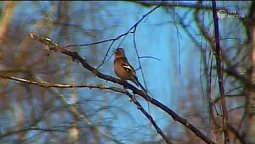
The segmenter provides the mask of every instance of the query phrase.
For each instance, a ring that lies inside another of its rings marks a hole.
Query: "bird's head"
[[[120,58],[125,57],[125,53],[123,48],[117,48],[114,52],[115,58]]]

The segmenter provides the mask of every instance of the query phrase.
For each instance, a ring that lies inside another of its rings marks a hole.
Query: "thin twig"
[[[78,47],[79,45],[79,47],[84,46],[89,46],[103,43],[107,42],[112,41],[112,42],[108,48],[106,53],[101,64],[99,64],[99,66],[97,68],[101,67],[105,62],[106,58],[107,57],[110,50],[115,41],[119,40],[120,38],[124,37],[119,44],[118,47],[120,46],[126,37],[129,33],[133,33],[136,28],[143,19],[147,17],[147,16],[161,6],[159,5],[157,5],[157,6],[148,12],[139,19],[128,31],[114,38],[103,40],[91,43],[83,44],[74,44],[65,46],[62,48],[74,47],[74,46]]]
[[[76,47],[89,46],[99,44],[107,42],[116,40],[116,38],[113,38],[109,39],[96,42],[84,44],[73,44],[62,47],[64,48],[72,47]]]
[[[127,90],[126,93],[126,95],[129,96],[130,100],[131,98],[133,102],[137,107],[146,117],[151,123],[154,127],[156,130],[162,137],[166,142],[168,144],[172,144],[172,143],[163,132],[156,123],[150,114],[146,112],[144,108],[142,106],[136,99],[134,101],[134,95],[130,94]]]
[[[47,128],[33,127],[26,127],[28,128],[23,128],[11,131],[6,132],[2,134],[0,134],[0,139],[4,138],[5,137],[11,136],[11,135],[20,133],[21,132],[33,131],[37,130],[35,131],[51,132],[67,132],[64,130],[57,129],[51,128]]]
[[[149,59],[153,59],[159,61],[161,61],[161,59],[151,56],[140,56],[137,58],[141,59],[145,59],[145,58]]]

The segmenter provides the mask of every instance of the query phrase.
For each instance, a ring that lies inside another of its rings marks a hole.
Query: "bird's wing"
[[[122,66],[125,70],[125,71],[129,73],[133,76],[136,77],[136,74],[134,68],[129,64],[125,62],[124,63],[123,61]]]

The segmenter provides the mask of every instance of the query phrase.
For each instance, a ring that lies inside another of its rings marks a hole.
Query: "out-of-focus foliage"
[[[92,84],[112,86],[119,86],[105,81],[96,77],[70,58],[58,53],[53,53],[45,49],[43,45],[31,39],[28,33],[32,32],[47,37],[63,46],[74,44],[86,44],[107,39],[113,38],[124,33],[155,5],[155,3],[131,2],[98,2],[0,2],[0,75],[13,76],[33,81],[38,81],[51,83],[82,84]],[[147,58],[140,58],[144,71],[146,85],[155,98],[177,112],[193,124],[214,141],[221,142],[222,134],[220,127],[221,119],[221,112],[215,65],[213,54],[210,44],[201,32],[199,23],[206,28],[209,35],[213,36],[213,22],[211,10],[207,8],[211,6],[211,2],[203,2],[202,6],[206,9],[198,9],[196,2],[167,2],[141,22],[136,31],[136,45],[141,56],[149,56],[161,59],[159,60]],[[81,88],[77,89],[44,88],[29,84],[18,82],[8,79],[0,79],[0,143],[149,143],[165,143],[146,119],[129,100],[126,96],[107,90]],[[217,2],[217,6],[233,11],[232,15],[223,11],[226,16],[219,20],[221,44],[223,51],[225,68],[236,69],[241,73],[247,72],[250,67],[249,56],[250,48],[247,42],[247,25],[243,24],[242,18],[247,18],[251,2]],[[230,125],[242,135],[243,130],[243,118],[246,104],[245,97],[245,88],[241,81],[224,74],[224,81]],[[197,137],[186,128],[176,123],[168,116],[150,104],[150,111],[157,123],[174,143],[204,143]],[[106,74],[114,76],[112,64],[112,50],[120,44],[126,49],[128,58],[133,66],[137,69],[138,65],[132,34],[128,34],[121,44],[121,39],[115,42],[110,50],[105,62],[99,70]],[[75,46],[66,49],[78,51],[91,65],[96,67],[101,64],[111,43],[111,42],[83,47]],[[141,71],[137,71],[139,79],[143,81]],[[231,140],[237,139],[231,130]],[[147,109],[147,102],[141,102]],[[211,108],[209,102],[214,103]]]

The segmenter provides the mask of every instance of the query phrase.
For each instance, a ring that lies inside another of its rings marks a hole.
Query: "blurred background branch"
[[[186,120],[208,138],[217,143],[223,143],[223,110],[219,102],[220,92],[218,81],[217,64],[214,55],[215,42],[211,1],[169,1],[159,2],[155,1],[137,2],[130,1],[114,2],[60,2],[56,1],[44,2],[0,2],[0,76],[0,115],[0,143],[96,143],[165,143],[165,141],[151,125],[150,121],[137,110],[137,106],[130,103],[128,97],[124,97],[122,92],[112,92],[124,89],[117,84],[125,84],[116,79],[112,68],[111,50],[120,46],[124,48],[131,64],[135,69],[144,71],[137,71],[138,79],[144,78],[144,82],[153,96],[152,100],[155,104],[159,102]],[[217,1],[216,11],[218,19],[222,64],[224,68],[222,70],[227,112],[229,117],[228,126],[229,137],[230,141],[236,144],[243,143],[255,143],[254,104],[254,17],[254,2],[250,1]],[[176,144],[191,143],[205,143],[199,138],[189,129],[175,122],[163,111],[159,110],[157,106],[151,106],[150,115],[169,141]],[[28,33],[34,33],[50,38],[56,45],[52,47],[67,46],[67,51],[76,51],[82,59],[86,57],[86,62],[93,66],[99,66],[92,74],[65,56],[49,51],[47,46],[43,45],[31,39]],[[111,83],[95,77],[96,72],[102,72],[118,83]],[[137,100],[143,108],[148,104],[142,97],[137,97]],[[82,86],[87,88],[76,88]]]

